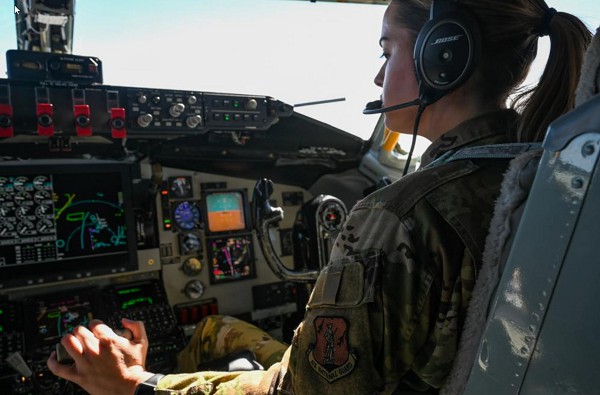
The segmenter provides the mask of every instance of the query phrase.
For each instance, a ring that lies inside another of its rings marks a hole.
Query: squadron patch
[[[311,367],[321,376],[326,379],[330,383],[351,373],[355,369],[357,357],[356,351],[350,348],[348,337],[348,323],[344,317],[335,317],[319,316],[313,322],[316,335],[315,343],[311,343],[306,353]]]

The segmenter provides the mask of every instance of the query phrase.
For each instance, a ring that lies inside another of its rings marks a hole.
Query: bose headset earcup
[[[430,19],[423,27],[417,37],[414,50],[415,73],[419,86],[419,97],[423,105],[428,105],[438,100],[446,94],[466,81],[469,77],[480,55],[480,34],[477,23],[463,11],[457,10],[453,0],[432,0]]]

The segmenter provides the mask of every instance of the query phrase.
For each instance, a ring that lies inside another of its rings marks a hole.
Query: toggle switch
[[[7,104],[0,104],[0,137],[11,137],[14,135],[13,120],[13,109],[11,105]]]
[[[41,136],[49,136],[49,137],[54,135],[53,114],[53,105],[49,103],[38,103],[37,108],[38,134]]]
[[[89,105],[79,104],[81,105],[74,105],[75,124],[77,136],[81,137],[90,136],[92,135],[92,131],[90,117],[90,110]]]
[[[122,139],[126,137],[125,108],[111,108],[111,114],[110,123],[112,135],[113,138],[118,138]]]

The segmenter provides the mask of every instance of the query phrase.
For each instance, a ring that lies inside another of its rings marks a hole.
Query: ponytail
[[[591,33],[579,19],[570,14],[559,12],[549,18],[546,32],[550,35],[551,44],[549,57],[537,87],[518,93],[512,105],[522,113],[516,137],[517,141],[538,141],[542,140],[550,123],[556,118],[572,109],[575,104],[575,92],[579,79],[584,53],[591,40]],[[552,9],[547,9],[544,14],[547,19]]]

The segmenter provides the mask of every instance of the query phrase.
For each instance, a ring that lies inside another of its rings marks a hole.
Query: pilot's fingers
[[[90,330],[96,338],[102,341],[118,340],[119,338],[118,334],[113,331],[110,327],[106,325],[101,321],[97,320],[94,320],[90,323],[89,328]]]
[[[147,343],[148,341],[146,332],[144,324],[142,321],[134,321],[124,318],[122,318],[121,322],[124,328],[130,330],[132,335],[132,340],[138,343]]]
[[[50,355],[47,361],[47,365],[50,371],[55,375],[63,378],[70,381],[75,381],[73,380],[76,376],[76,371],[75,365],[65,365],[58,362],[56,353],[54,350]]]
[[[74,335],[69,333],[62,337],[60,342],[66,351],[73,360],[76,363],[83,358],[84,350],[84,346],[80,340]]]
[[[89,353],[97,355],[99,351],[99,344],[98,340],[94,334],[87,328],[83,326],[78,326],[72,331],[72,335],[80,342],[83,347],[82,355],[83,354]],[[67,352],[71,351],[65,346]],[[75,362],[79,362],[74,358]]]

